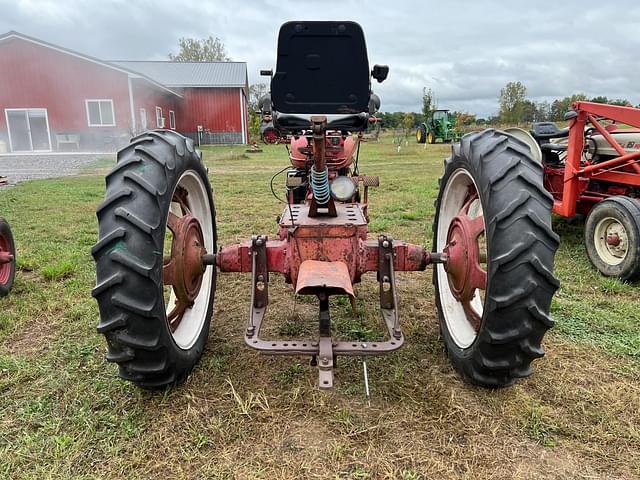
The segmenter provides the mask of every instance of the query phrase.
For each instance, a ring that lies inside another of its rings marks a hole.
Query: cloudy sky
[[[640,103],[638,80],[640,76],[640,2],[633,0],[607,2],[586,0],[486,1],[359,1],[219,0],[63,0],[0,0],[0,33],[13,30],[103,59],[166,59],[169,52],[175,52],[178,38],[217,36],[223,40],[231,58],[248,63],[250,83],[260,82],[259,69],[273,67],[278,27],[283,21],[312,19],[355,20],[363,26],[367,38],[370,63],[388,64],[391,69],[388,81],[376,87],[385,111],[420,111],[421,95],[423,86],[432,87],[440,107],[468,111],[484,116],[497,113],[499,89],[511,80],[520,80],[526,85],[529,97],[535,100],[548,100],[578,92],[631,100],[635,104]]]

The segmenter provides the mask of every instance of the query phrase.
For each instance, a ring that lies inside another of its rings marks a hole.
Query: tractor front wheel
[[[429,131],[427,134],[427,140],[429,144],[434,144],[436,143],[436,139],[432,131]]]
[[[421,124],[418,128],[416,132],[416,140],[418,144],[424,144],[426,141],[426,129],[424,125],[425,124]]]
[[[554,325],[549,313],[552,296],[560,284],[553,274],[554,256],[560,241],[551,228],[551,214],[552,198],[542,186],[542,166],[533,159],[527,146],[515,138],[492,129],[464,136],[459,144],[453,145],[451,157],[446,160],[437,203],[434,230],[434,250],[447,254],[447,262],[434,267],[434,280],[441,333],[450,359],[454,367],[466,381],[486,387],[503,387],[532,373],[531,362],[545,353],[540,343],[547,329]]]
[[[584,231],[586,251],[589,259],[596,269],[606,276],[618,277],[623,280],[630,281],[640,278],[640,201],[621,196],[614,196],[606,199],[596,204],[587,217]]]
[[[13,236],[8,222],[4,219],[0,218],[0,297],[6,296],[12,288],[15,279],[16,261],[16,254]]]
[[[156,389],[184,381],[200,357],[207,341],[216,283],[216,266],[205,265],[203,254],[216,252],[216,233],[215,214],[211,190],[205,167],[191,140],[171,131],[159,130],[146,133],[132,140],[131,144],[119,152],[117,166],[106,176],[106,200],[98,207],[99,239],[92,251],[96,264],[97,281],[92,293],[98,303],[100,314],[98,332],[105,335],[108,346],[107,360],[118,364],[121,377],[147,389]]]

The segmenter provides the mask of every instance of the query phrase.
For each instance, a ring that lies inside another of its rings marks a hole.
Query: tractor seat
[[[569,136],[569,129],[560,129],[552,122],[537,122],[532,125],[531,135],[538,141],[554,139],[555,138],[563,138]]]
[[[360,131],[367,129],[371,96],[368,59],[364,34],[361,27],[356,22],[316,21],[294,22],[283,23],[279,33],[276,69],[271,80],[271,97],[274,122],[278,128],[291,131],[311,129],[311,116],[327,116],[328,129],[337,130]]]

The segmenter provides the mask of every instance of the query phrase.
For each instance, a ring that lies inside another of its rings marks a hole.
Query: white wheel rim
[[[596,224],[593,238],[596,251],[599,257],[607,264],[613,266],[621,264],[626,258],[628,251],[628,234],[623,224],[618,220],[612,217],[605,217]],[[617,237],[619,242],[615,245],[608,242],[609,237]]]
[[[441,309],[449,332],[456,345],[462,349],[468,348],[475,340],[478,333],[468,319],[461,302],[455,297],[450,286],[447,272],[442,264],[436,264],[436,271]],[[473,179],[465,169],[457,169],[450,177],[444,189],[439,207],[436,252],[442,252],[446,246],[449,227],[452,221],[459,213],[468,195],[468,186],[473,185],[478,193],[479,191]],[[478,290],[471,304],[472,308],[482,317],[483,311],[483,302]],[[480,201],[475,201],[469,209],[469,216],[473,218],[484,215]]]
[[[171,332],[175,342],[181,349],[188,350],[194,345],[200,335],[206,319],[211,293],[213,266],[209,265],[204,272],[200,289],[192,307],[186,309],[180,322],[175,331]],[[188,193],[188,203],[191,215],[199,221],[207,253],[214,253],[214,243],[213,226],[211,221],[212,215],[205,184],[197,173],[191,169],[182,174],[176,186],[183,187]],[[172,288],[170,299],[165,306],[166,312],[170,312],[176,304],[176,296]],[[170,209],[176,216],[181,216],[182,212],[178,204],[172,203]]]

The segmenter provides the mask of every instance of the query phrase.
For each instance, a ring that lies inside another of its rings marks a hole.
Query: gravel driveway
[[[84,168],[100,159],[111,159],[116,160],[114,154],[85,154],[63,155],[4,155],[0,156],[0,175],[8,177],[9,184],[15,184],[22,181],[76,175]]]

